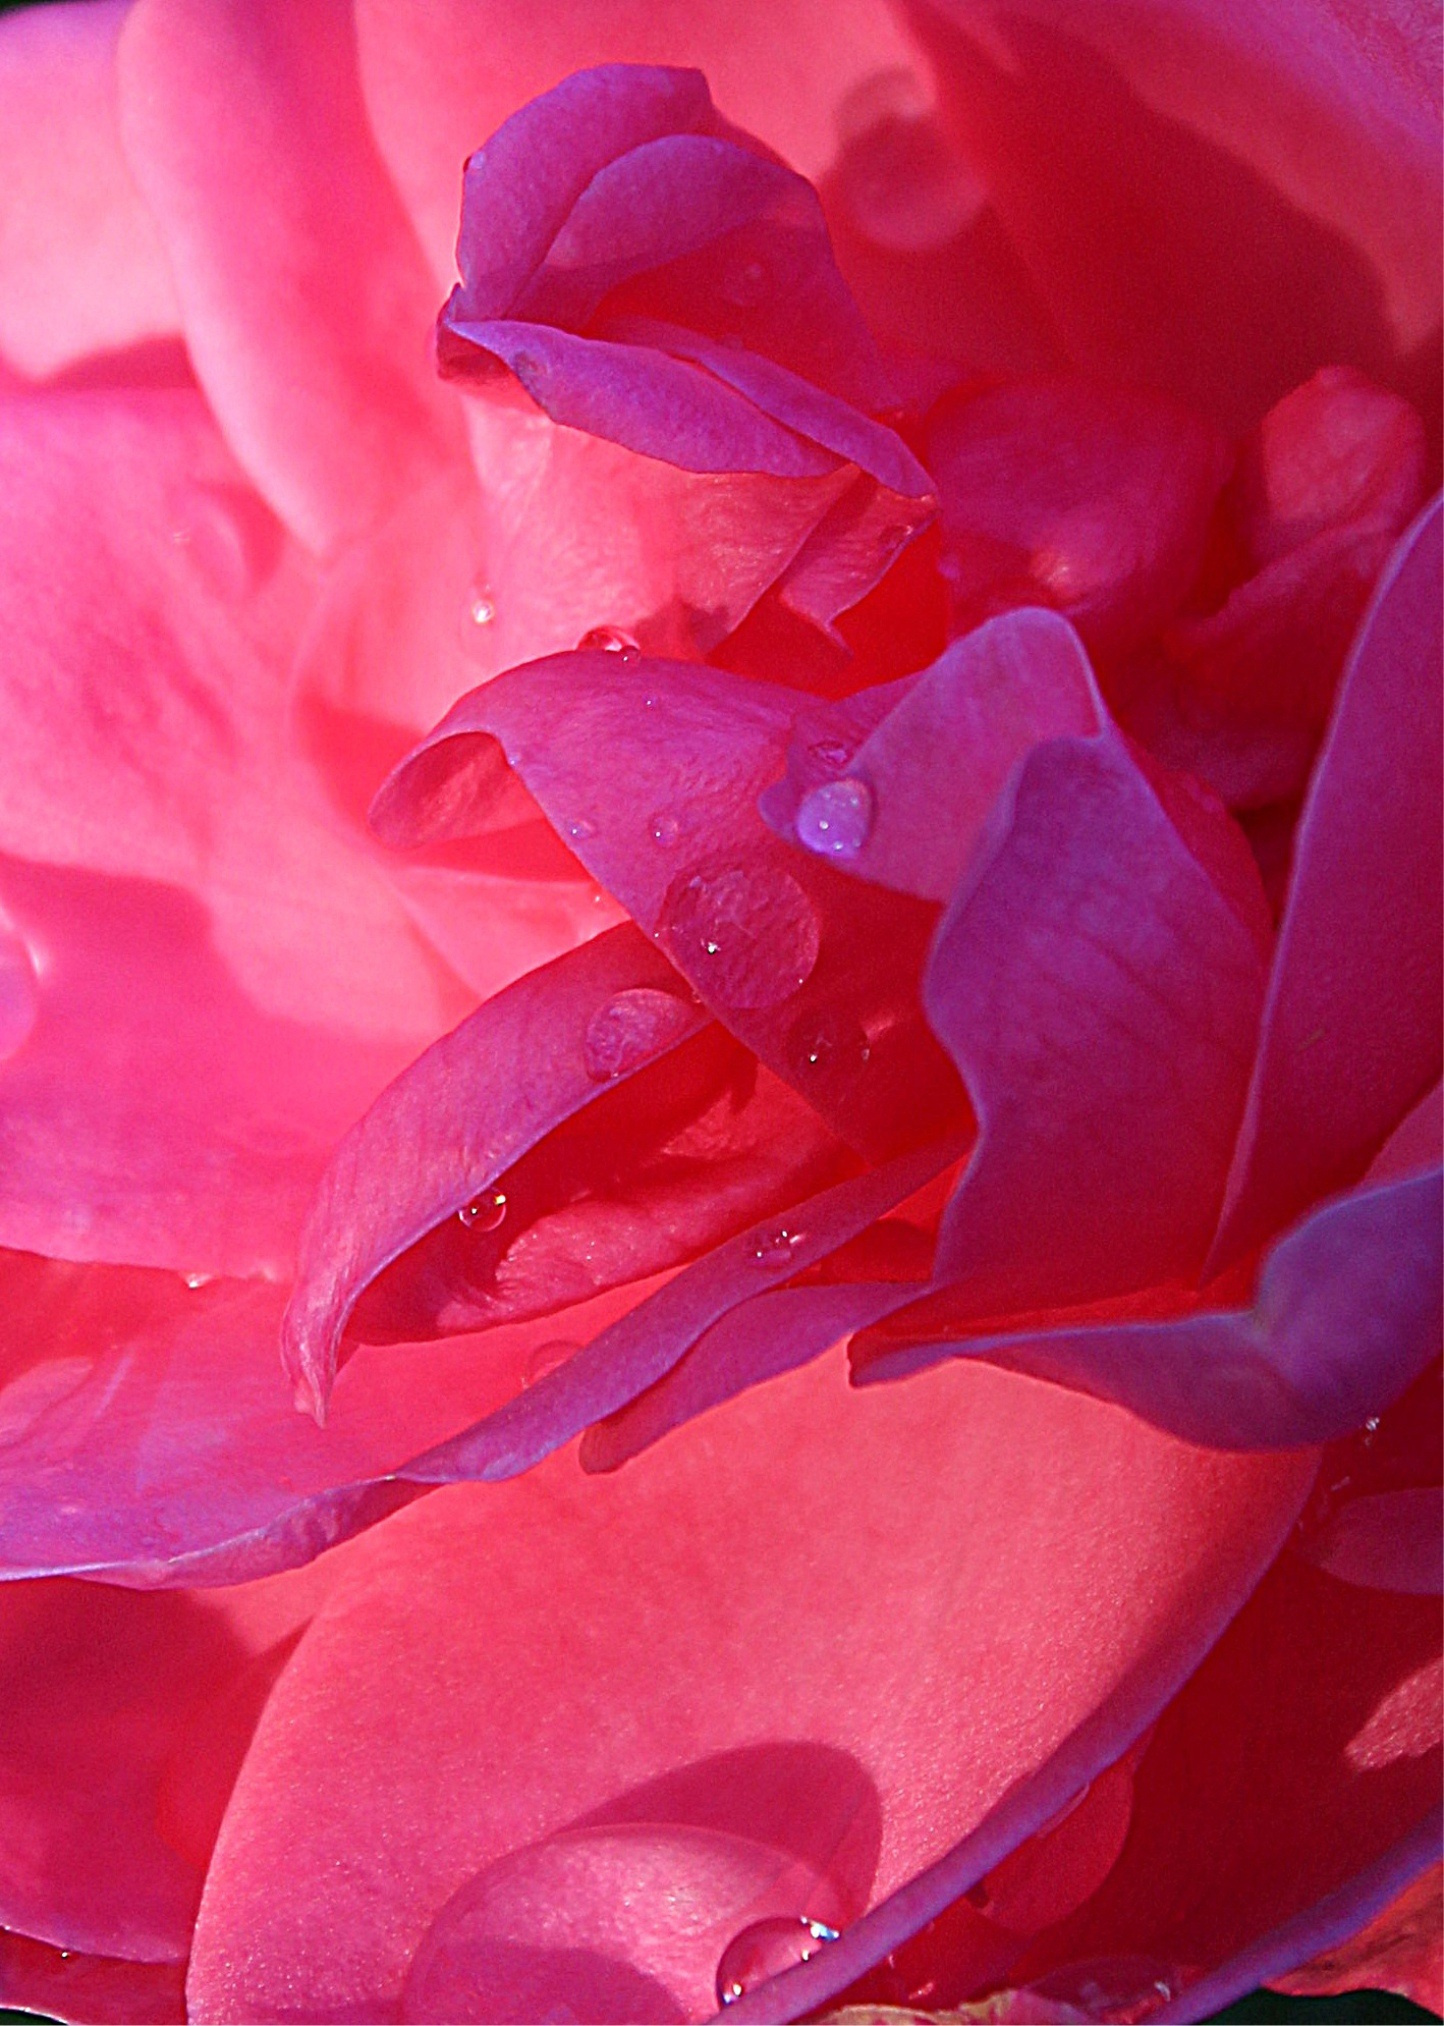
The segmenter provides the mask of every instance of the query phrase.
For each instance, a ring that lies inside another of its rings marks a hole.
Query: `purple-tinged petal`
[[[660,945],[722,1022],[777,1075],[793,1085],[846,1141],[874,1160],[955,1129],[962,1114],[957,1077],[920,1017],[916,985],[936,909],[844,878],[819,860],[788,848],[769,832],[756,808],[757,796],[783,769],[790,730],[809,703],[800,694],[691,663],[668,663],[630,654],[591,651],[553,657],[510,672],[467,696],[382,786],[372,818],[388,842],[474,833],[486,826],[499,782],[493,740],[578,858]]]
[[[962,1072],[980,1120],[980,1143],[942,1222],[935,1273],[965,1285],[966,1304],[975,1315],[1050,1302],[1091,1300],[1197,1271],[1206,1250],[1242,1105],[1264,983],[1263,896],[1241,838],[1217,803],[1179,783],[1144,776],[1118,732],[1109,726],[1093,740],[1059,739],[1035,748],[1012,779],[938,933],[923,985],[928,1017]]]
[[[1177,1319],[908,1343],[905,1317],[894,1320],[892,1336],[856,1340],[851,1352],[857,1384],[904,1376],[944,1357],[982,1357],[1119,1403],[1190,1442],[1230,1449],[1268,1449],[1322,1443],[1345,1436],[1393,1403],[1440,1352],[1441,1178],[1435,1173],[1360,1191],[1324,1207],[1277,1244],[1266,1263],[1250,1308],[1202,1313]]]
[[[1034,747],[1049,738],[1098,734],[1107,716],[1080,641],[1067,622],[1047,610],[1023,609],[989,622],[950,646],[938,662],[915,679],[872,733],[828,773],[807,769],[805,754],[788,760],[792,781],[764,793],[761,807],[773,827],[862,879],[941,903],[950,899],[1011,772]],[[838,710],[832,738],[844,749],[847,705]],[[840,829],[828,806],[844,817],[854,810],[854,828]],[[812,746],[827,743],[813,731]]]
[[[1396,1492],[1367,1495],[1350,1500],[1317,1534],[1298,1550],[1305,1558],[1345,1582],[1409,1594],[1436,1595],[1444,1584],[1444,1498],[1438,1488],[1419,1487]]]
[[[1382,579],[1354,646],[1294,845],[1292,878],[1264,1014],[1262,1035],[1213,1258],[1215,1267],[1250,1250],[1319,1195],[1354,1181],[1402,1116],[1439,1079],[1441,974],[1444,952],[1438,819],[1440,802],[1441,508],[1436,502],[1406,535]]]
[[[668,1373],[716,1323],[833,1252],[914,1191],[952,1157],[955,1148],[928,1148],[847,1180],[734,1237],[685,1269],[616,1321],[571,1358],[476,1425],[404,1467],[407,1482],[429,1484],[480,1480],[494,1482],[521,1474],[572,1437],[622,1409]],[[828,1347],[825,1343],[786,1362],[775,1362],[701,1404],[713,1404],[765,1376],[776,1375]],[[771,1337],[751,1347],[761,1366],[771,1354]],[[674,1415],[671,1426],[701,1408]]]

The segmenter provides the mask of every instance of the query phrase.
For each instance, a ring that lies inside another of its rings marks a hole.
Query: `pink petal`
[[[10,14],[0,26],[0,263],[0,355],[22,374],[43,378],[85,357],[171,336],[179,331],[179,312],[165,254],[120,151],[114,73],[115,42],[128,11],[126,0],[92,0],[92,4],[33,8]]]
[[[1296,839],[1290,890],[1272,975],[1259,1051],[1214,1256],[1216,1262],[1239,1256],[1325,1191],[1355,1180],[1400,1118],[1440,1076],[1441,904],[1439,852],[1440,510],[1435,505],[1404,540],[1387,570],[1357,637]]]
[[[1444,1583],[1443,1509],[1439,1490],[1418,1489],[1353,1498],[1319,1537],[1309,1543],[1306,1557],[1342,1581],[1411,1594],[1437,1594]]]
[[[1001,23],[972,0],[920,0],[909,14],[937,62],[944,105],[1075,361],[1110,380],[1169,391],[1233,428],[1245,427],[1321,365],[1346,361],[1387,384],[1431,383],[1439,287],[1437,58],[1426,13],[1410,6],[1276,4],[1240,12],[1193,0],[1153,0],[1138,11],[1031,0]]]
[[[1108,1412],[1007,1377],[954,1374],[870,1403],[847,1397],[831,1367],[816,1366],[678,1437],[613,1480],[586,1479],[552,1464],[506,1487],[447,1494],[377,1532],[278,1685],[227,1815],[192,1959],[189,2002],[195,2018],[253,2016],[277,2006],[314,2019],[392,2007],[413,1955],[451,1895],[497,1863],[576,1826],[640,1822],[759,1841],[825,1875],[855,1912],[912,1876],[1095,1712],[1141,1727],[1187,1673],[1274,1551],[1309,1475],[1307,1462],[1206,1459]],[[574,1875],[578,1894],[603,1889],[592,1930],[604,1933],[623,1880],[615,1861]],[[714,1994],[691,1981],[674,1995],[684,2016],[708,2016]],[[725,1892],[709,1908],[718,1931],[749,1913]],[[1079,1623],[1105,1623],[1107,1639],[1078,1638]],[[581,1897],[566,1909],[576,1931],[587,1917]]]
[[[929,423],[927,459],[943,498],[944,572],[951,586],[955,631],[963,632],[1007,605],[1046,604],[1066,614],[1093,651],[1113,655],[1137,645],[1178,609],[1202,562],[1211,511],[1232,462],[1229,447],[1214,428],[1174,402],[1075,380],[1055,379],[1015,384],[942,404]]]
[[[1436,1864],[1423,1872],[1362,1928],[1338,1945],[1328,1948],[1300,1968],[1274,1980],[1274,1988],[1296,1995],[1323,1995],[1362,1988],[1391,1989],[1438,2013],[1444,2000],[1444,1944],[1438,1917],[1441,1892],[1440,1866]]]
[[[474,834],[485,829],[502,783],[498,747],[578,857],[664,950],[723,1023],[776,1074],[793,1084],[843,1138],[873,1159],[934,1138],[958,1121],[956,1079],[922,1023],[913,988],[935,915],[931,907],[848,880],[772,836],[755,809],[758,792],[783,770],[788,734],[806,702],[795,693],[694,664],[660,662],[632,653],[585,652],[537,662],[490,683],[461,702],[383,787],[372,814],[389,842]]]
[[[111,2026],[153,2026],[186,2021],[183,1966],[179,1963],[141,1964],[58,1950],[15,1933],[0,1935],[0,2001],[24,2011]]]
[[[303,8],[190,0],[136,0],[119,47],[121,124],[128,161],[158,226],[175,275],[187,344],[201,382],[241,462],[288,526],[313,549],[324,550],[365,529],[406,488],[444,464],[460,437],[451,406],[435,386],[425,348],[434,288],[373,144],[361,104],[350,8],[340,0]]]
[[[194,393],[150,391],[13,397],[0,405],[5,569],[0,594],[10,646],[3,673],[6,738],[0,773],[7,992],[5,1087],[9,1142],[0,1237],[39,1250],[205,1271],[284,1271],[298,1230],[298,1214],[330,1145],[388,1078],[469,1002],[364,857],[337,837],[333,819],[295,771],[287,740],[286,668],[314,596],[310,568],[239,474]]]

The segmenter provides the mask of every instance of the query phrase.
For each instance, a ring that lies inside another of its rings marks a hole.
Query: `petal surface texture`
[[[208,1881],[189,1978],[193,2017],[312,2016],[394,2004],[413,1957],[451,1896],[515,1853],[533,1853],[497,1901],[513,1908],[511,1938],[482,1930],[475,1972],[572,1951],[574,2010],[591,2015],[597,1954],[613,1962],[629,1928],[634,1952],[620,1964],[656,1981],[661,1911],[618,1912],[658,1871],[637,1831],[558,1862],[559,1832],[640,1823],[715,1839],[677,1913],[669,2017],[710,2016],[716,1956],[790,1861],[797,1893],[824,1880],[834,1912],[856,1912],[937,1855],[1102,1702],[1171,1694],[1275,1551],[1312,1471],[1311,1458],[1223,1459],[1188,1450],[1114,1413],[1007,1376],[943,1373],[874,1403],[850,1398],[834,1363],[795,1374],[681,1433],[614,1479],[584,1479],[560,1459],[510,1486],[443,1493],[372,1535],[273,1698],[234,1797]],[[737,1838],[772,1849],[770,1868],[717,1853]],[[559,1877],[578,1895],[547,1928]]]

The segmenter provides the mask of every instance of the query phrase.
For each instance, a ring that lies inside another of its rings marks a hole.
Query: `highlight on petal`
[[[858,1383],[901,1377],[945,1357],[984,1357],[1119,1403],[1186,1440],[1229,1449],[1275,1448],[1335,1441],[1390,1406],[1439,1354],[1441,1301],[1440,1181],[1438,1172],[1357,1192],[1321,1209],[1277,1244],[1266,1260],[1251,1308],[1209,1309],[1178,1319],[995,1333],[982,1326],[944,1341],[902,1316],[854,1340],[851,1353]]]
[[[1436,504],[1420,517],[1395,551],[1356,639],[1293,847],[1293,867],[1248,1101],[1214,1253],[1215,1265],[1240,1256],[1321,1194],[1354,1181],[1404,1114],[1439,1080],[1441,969],[1444,928],[1437,817],[1441,794],[1439,741],[1441,636],[1440,507]]]
[[[805,1967],[822,1969],[850,1921],[912,1879],[1081,1729],[1093,1728],[1061,1794],[1036,1793],[984,1870],[1124,1751],[1190,1671],[1274,1553],[1309,1480],[1311,1459],[1204,1457],[1113,1412],[1007,1375],[955,1372],[861,1402],[816,1364],[684,1431],[613,1479],[582,1478],[560,1459],[506,1485],[442,1493],[374,1533],[276,1687],[227,1814],[192,1952],[188,2003],[198,2020],[284,2009],[313,2018],[396,2005],[418,1951],[506,1980],[590,2011],[600,1975],[659,1977],[659,1953],[644,1936],[675,1932],[666,1904],[628,1891],[657,1878],[657,1851],[689,1849],[687,1903],[677,1909],[671,2005],[682,2018],[712,2014],[718,1957],[755,1918],[778,1918],[774,1882],[826,1882],[818,1918],[843,1932]],[[744,1865],[729,1838],[776,1854]],[[1079,1639],[1079,1624],[1107,1622],[1107,1639]],[[994,1665],[1000,1640],[1016,1664]]]
[[[128,162],[160,232],[175,277],[187,346],[204,390],[239,460],[286,525],[312,549],[323,552],[368,529],[409,484],[426,479],[460,449],[456,417],[432,379],[424,341],[433,305],[432,283],[369,132],[360,96],[351,8],[339,0],[298,8],[255,0],[137,0],[125,22],[118,58],[122,134]]]
[[[116,41],[127,12],[125,0],[9,11],[0,25],[0,355],[21,375],[43,378],[88,357],[171,337],[179,333],[179,311],[164,249],[123,159],[118,128],[114,69]]]
[[[926,455],[942,498],[943,571],[950,585],[954,632],[963,632],[1009,606],[1044,604],[1064,613],[1093,652],[1115,657],[1146,638],[1182,604],[1202,562],[1210,515],[1231,465],[1230,448],[1214,427],[1187,409],[1163,398],[1074,379],[1023,381],[946,400],[929,419]]]
[[[377,829],[390,842],[473,834],[488,827],[502,782],[497,747],[578,858],[662,949],[727,1029],[867,1159],[885,1158],[956,1129],[964,1117],[956,1075],[921,1018],[915,984],[936,917],[934,907],[842,877],[821,860],[781,844],[757,814],[757,795],[784,770],[788,738],[812,701],[798,693],[695,664],[661,662],[627,649],[555,656],[509,672],[466,697],[385,783],[372,810]]]

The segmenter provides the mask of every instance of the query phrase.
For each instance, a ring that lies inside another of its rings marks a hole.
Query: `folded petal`
[[[474,834],[488,825],[503,782],[502,753],[572,850],[689,981],[721,1022],[777,1075],[791,1083],[839,1134],[869,1158],[882,1158],[955,1128],[960,1116],[956,1078],[920,1018],[915,987],[934,909],[849,879],[773,837],[756,809],[758,793],[784,769],[788,737],[808,700],[793,692],[695,664],[660,662],[625,649],[556,656],[510,672],[464,699],[382,788],[372,814],[382,836],[396,843]]]
[[[9,14],[0,25],[0,264],[0,356],[21,374],[42,378],[93,354],[110,352],[178,334],[179,313],[166,255],[121,153],[114,71],[116,41],[128,10],[126,0],[100,0],[100,4],[31,8]]]
[[[1311,1470],[1305,1460],[1204,1458],[1113,1414],[1000,1375],[949,1374],[875,1402],[849,1400],[830,1367],[815,1366],[683,1433],[612,1480],[550,1465],[507,1486],[444,1494],[378,1532],[277,1686],[228,1813],[191,1959],[189,2006],[203,2020],[284,2008],[303,2017],[394,2005],[413,1957],[455,1893],[470,1887],[446,1930],[492,2010],[519,2003],[508,1970],[548,1976],[547,1996],[587,2012],[598,1954],[667,1988],[681,2017],[710,2015],[717,1957],[780,1878],[819,1889],[850,1919],[915,1873],[1101,1708],[1122,1731],[1113,1759],[1184,1677],[1274,1550]],[[686,1903],[623,1911],[658,1873],[656,1854],[702,1842],[713,1858],[688,1862]],[[640,1928],[654,1938],[645,1955],[615,1954]],[[1079,1622],[1107,1623],[1106,1639],[1079,1639]],[[771,1855],[742,1864],[738,1840]]]
[[[434,383],[426,351],[434,288],[371,139],[360,97],[351,9],[340,0],[304,6],[213,5],[210,0],[136,0],[118,50],[122,130],[128,162],[159,229],[175,278],[187,345],[202,385],[240,461],[289,528],[317,551],[365,530],[404,489],[443,465],[459,441],[456,416]]]
[[[1440,1078],[1441,962],[1444,933],[1437,823],[1440,794],[1440,508],[1436,505],[1415,523],[1386,570],[1354,645],[1293,848],[1293,869],[1250,1091],[1213,1258],[1219,1263],[1249,1250],[1320,1194],[1355,1180],[1401,1118]]]

